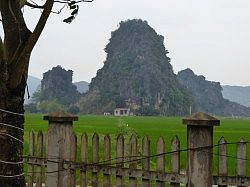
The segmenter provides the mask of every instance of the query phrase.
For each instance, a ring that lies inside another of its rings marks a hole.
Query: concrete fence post
[[[213,171],[212,167],[213,159],[213,127],[220,124],[219,120],[204,113],[198,112],[189,117],[190,118],[183,119],[183,124],[187,125],[187,148],[189,149],[187,153],[187,165],[188,187],[212,187],[213,177]]]
[[[73,121],[79,120],[77,116],[73,116],[64,112],[60,111],[60,112],[51,113],[51,114],[44,116],[44,120],[48,120],[49,122],[49,126],[47,135],[48,141],[47,139],[48,144],[47,151],[47,158],[46,181],[46,186],[53,187],[62,187],[66,186],[69,187],[70,181],[66,181],[64,180],[68,178],[66,177],[65,176],[65,170],[63,169],[63,165],[62,161],[67,160],[69,157],[68,153],[72,145],[68,142],[67,142],[72,135],[73,133]]]

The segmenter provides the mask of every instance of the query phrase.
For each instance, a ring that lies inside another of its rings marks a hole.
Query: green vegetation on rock
[[[87,95],[81,99],[78,105],[80,108],[82,113],[92,113],[113,112],[113,109],[117,107],[129,107],[136,115],[182,115],[187,114],[192,103],[191,99],[187,93],[178,82],[170,63],[170,59],[167,55],[167,51],[163,43],[164,37],[156,33],[154,29],[150,27],[146,21],[138,20],[128,20],[128,21],[120,23],[120,27],[116,31],[112,32],[110,41],[105,49],[107,56],[103,68],[97,71],[97,75],[92,80],[89,86],[89,91]]]

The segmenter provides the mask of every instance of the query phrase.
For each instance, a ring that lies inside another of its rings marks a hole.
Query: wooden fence
[[[44,182],[47,187],[71,187],[76,186],[76,175],[80,177],[80,187],[90,186],[94,187],[129,186],[133,187],[138,186],[148,187],[153,186],[161,187],[168,184],[172,187],[177,187],[181,185],[186,185],[190,187],[203,187],[217,185],[220,187],[231,186],[250,186],[250,177],[246,177],[247,159],[246,147],[247,143],[242,139],[236,144],[237,154],[236,168],[237,176],[228,176],[228,149],[228,144],[224,138],[221,138],[217,145],[213,145],[213,126],[219,124],[219,120],[211,117],[203,113],[197,113],[191,117],[182,121],[187,125],[187,148],[183,150],[180,149],[180,142],[178,137],[174,137],[171,142],[171,150],[167,153],[165,149],[166,146],[163,137],[160,136],[156,144],[157,155],[151,155],[150,146],[150,140],[148,136],[143,137],[139,150],[138,138],[133,134],[129,141],[129,156],[125,156],[125,140],[122,134],[117,137],[115,145],[116,149],[116,155],[113,159],[111,155],[112,149],[111,138],[107,134],[101,141],[99,135],[95,133],[90,144],[88,135],[83,132],[80,142],[80,160],[76,159],[77,147],[77,141],[76,136],[72,129],[73,121],[78,119],[75,117],[64,115],[58,115],[46,116],[45,119],[49,121],[49,130],[45,139],[42,132],[37,133],[36,142],[33,130],[29,134],[29,156],[25,157],[25,160],[28,164],[27,179],[28,177],[28,187],[41,187]],[[186,171],[180,171],[180,152],[187,152],[187,167]],[[218,175],[213,177],[212,161],[213,156],[218,156]],[[170,155],[170,160],[171,172],[166,172],[166,155]],[[151,164],[152,159],[156,159],[156,166],[151,168]],[[214,155],[213,150],[214,147],[218,147],[218,154]],[[92,156],[88,159],[90,148],[92,148]],[[104,148],[102,153],[100,153],[100,143]],[[101,159],[99,155],[104,155]],[[45,156],[42,152],[46,152]],[[43,143],[46,142],[46,147]]]

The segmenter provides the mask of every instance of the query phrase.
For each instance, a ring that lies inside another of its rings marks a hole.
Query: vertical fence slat
[[[221,137],[221,138],[218,143],[219,144],[218,149],[218,175],[224,177],[226,177],[228,173],[228,161],[227,157],[228,153],[227,152],[227,144],[226,144],[227,142],[224,137]],[[227,187],[227,185],[218,185],[218,187]]]
[[[165,143],[163,138],[161,137],[160,137],[157,142],[157,155],[160,155],[158,156],[157,157],[157,176],[158,180],[156,182],[156,186],[159,187],[164,187],[165,185],[165,184],[162,180],[161,182],[162,176],[162,175],[165,171],[165,154],[162,153],[165,153]]]
[[[122,163],[124,160],[124,137],[121,133],[119,136],[118,134],[117,140],[116,155],[117,159],[117,163],[116,165],[117,169],[116,173],[117,171],[116,178],[116,186],[118,187],[122,187],[123,185],[123,178],[121,174],[119,174],[119,168],[123,168],[124,166],[124,164]]]
[[[80,177],[80,183],[81,187],[87,187],[87,176],[86,165],[88,161],[88,137],[86,133],[83,133],[81,137],[81,161],[83,164],[83,165],[80,172],[81,172]]]
[[[172,153],[170,154],[171,164],[171,173],[175,174],[179,174],[180,172],[180,154],[179,149],[180,151],[180,142],[177,136],[176,136],[172,139],[171,144],[171,151]],[[171,183],[170,187],[178,187],[181,185],[178,183]]]
[[[77,149],[77,137],[75,133],[73,131],[70,137],[70,160],[71,162],[75,162],[76,161]],[[72,169],[68,171],[70,172],[68,178],[69,176],[69,187],[75,187],[76,185],[76,171],[75,169]]]
[[[59,127],[58,132],[59,130],[59,154],[60,160],[62,163],[62,165],[59,165],[59,175],[59,181],[58,186],[63,187],[71,187],[75,186],[75,179],[74,170],[70,167],[74,165],[72,164],[75,160],[76,156],[76,137],[74,133],[71,125],[60,125],[62,126],[57,126]]]
[[[45,153],[46,165],[49,158],[49,135],[48,130],[46,134],[45,132]],[[47,185],[47,175],[49,174],[46,173],[48,169],[48,167],[45,167],[45,185]]]
[[[236,152],[237,158],[237,167],[236,165],[237,176],[241,177],[245,177],[246,175],[247,165],[246,161],[247,155],[247,149],[246,151],[247,145],[244,139],[242,137],[239,142],[237,144],[237,149],[236,147],[237,153]],[[245,186],[244,183],[240,186],[242,187]]]
[[[150,183],[149,176],[145,176],[145,172],[146,174],[150,169],[150,157],[149,159],[150,153],[150,141],[148,136],[145,136],[142,141],[142,158],[147,158],[142,160],[142,168],[143,172],[142,181],[142,187],[150,187]]]
[[[47,161],[48,158],[48,133],[45,133],[45,157]]]
[[[97,133],[96,132],[93,136],[92,141],[92,160],[93,164],[92,177],[92,187],[98,187],[98,167],[94,164],[99,162],[99,137]]]
[[[32,129],[29,133],[29,153],[30,159],[29,157],[28,172],[28,187],[33,187],[34,179],[34,168],[33,161],[34,163],[34,158],[31,157],[34,157],[34,151],[35,137],[34,132]]]
[[[132,160],[136,160],[138,155],[137,143],[137,139],[136,135],[133,134],[130,139],[130,162],[129,166],[131,175],[137,167],[137,162]],[[132,187],[136,187],[137,185],[137,181],[135,177],[129,177],[129,186]]]
[[[104,138],[104,163],[108,165],[111,164],[111,139],[109,135],[106,135]],[[106,187],[110,187],[111,185],[111,177],[109,173],[108,172],[108,167],[109,168],[107,165],[105,169],[107,169],[107,170],[103,170],[105,171],[104,174],[104,182],[103,186]]]
[[[46,146],[47,154],[46,152],[47,157],[47,161],[46,174],[46,186],[52,186],[50,187],[58,186],[60,182],[59,177],[59,170],[62,170],[59,167],[60,156],[59,145],[59,124],[53,125],[55,124],[49,124],[49,128],[47,134]],[[61,167],[61,163],[60,166]]]
[[[36,168],[37,168],[36,171],[37,172],[36,177],[36,187],[42,187],[42,180],[43,182],[42,174],[42,170],[43,158],[42,160],[43,154],[43,135],[42,131],[39,131],[37,137],[37,162],[38,164]]]

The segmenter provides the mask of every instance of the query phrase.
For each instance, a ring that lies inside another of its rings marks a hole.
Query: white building
[[[129,116],[130,114],[130,109],[128,108],[116,108],[114,111],[114,116]]]

